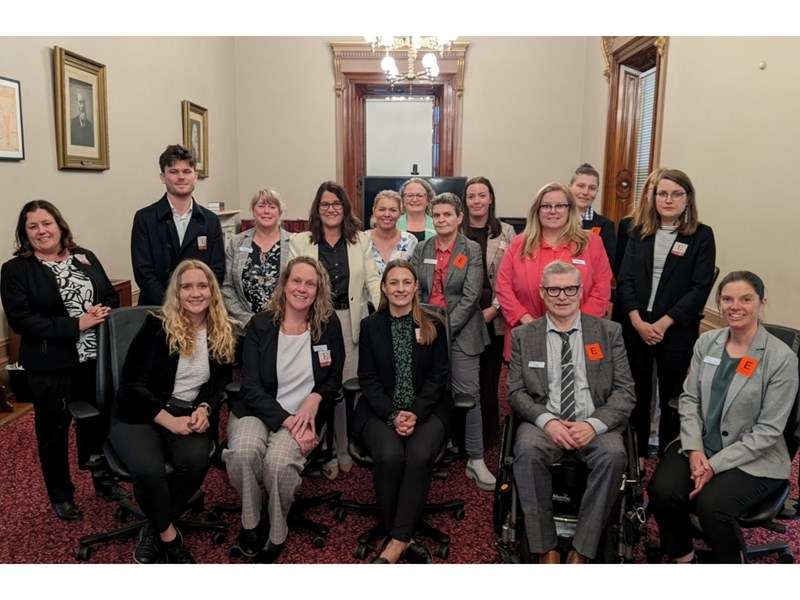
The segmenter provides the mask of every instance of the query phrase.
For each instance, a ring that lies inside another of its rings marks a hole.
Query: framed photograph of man
[[[0,160],[24,160],[23,128],[22,119],[21,94],[19,81],[0,76]]]
[[[106,170],[110,168],[108,133],[106,78],[106,66],[56,46],[54,50],[54,81],[56,112],[56,138],[59,169]]]
[[[182,108],[183,144],[192,154],[196,162],[196,171],[199,178],[207,178],[209,173],[208,146],[208,110],[187,100],[182,100]]]

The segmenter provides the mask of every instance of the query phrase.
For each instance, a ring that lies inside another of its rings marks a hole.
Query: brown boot
[[[573,549],[569,551],[566,562],[566,564],[586,564],[589,562],[589,558],[582,555]]]
[[[539,564],[560,564],[560,553],[555,549],[554,549],[547,552],[543,553],[539,556]]]

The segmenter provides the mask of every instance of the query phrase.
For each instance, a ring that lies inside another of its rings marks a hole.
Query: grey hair
[[[541,284],[543,287],[550,275],[559,275],[576,274],[578,286],[582,284],[581,272],[572,264],[559,260],[555,260],[547,265],[544,270],[542,276]]]
[[[442,192],[434,197],[430,204],[432,210],[435,205],[446,204],[453,207],[457,216],[463,215],[463,205],[460,198],[455,194],[451,192]]]

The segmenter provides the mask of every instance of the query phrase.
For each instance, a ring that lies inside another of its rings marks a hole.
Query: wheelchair
[[[646,517],[646,505],[640,475],[635,434],[627,424],[623,436],[628,458],[627,468],[620,480],[619,491],[594,562],[607,563],[632,563],[635,546],[644,538]],[[520,418],[512,413],[506,417],[502,433],[493,510],[493,521],[495,532],[498,537],[496,544],[499,562],[505,564],[531,563],[531,557],[523,515],[513,474],[515,432]],[[550,469],[553,479],[553,508],[558,538],[557,550],[563,555],[572,547],[571,543],[575,533],[581,501],[586,488],[589,469],[580,461],[566,454],[561,460],[553,464]]]

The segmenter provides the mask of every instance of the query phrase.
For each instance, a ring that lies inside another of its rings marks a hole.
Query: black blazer
[[[224,279],[225,263],[225,248],[219,217],[193,200],[192,214],[181,246],[170,205],[165,194],[160,200],[136,212],[131,233],[131,256],[135,281],[140,289],[139,305],[161,305],[168,281],[172,272],[181,261],[188,258],[197,259],[209,266],[221,285]],[[206,247],[202,250],[197,237],[205,236]]]
[[[615,262],[611,264],[615,274],[618,274],[620,270],[630,236],[630,232],[633,222],[633,217],[629,216],[621,219],[618,225],[616,240],[616,247]]]
[[[714,235],[711,227],[701,224],[692,236],[677,234],[675,242],[688,245],[684,255],[678,256],[670,252],[667,256],[652,311],[648,316],[646,310],[651,291],[655,234],[642,240],[640,236],[640,227],[631,228],[630,235],[618,280],[618,291],[617,300],[621,303],[628,334],[632,328],[628,314],[633,310],[638,310],[644,321],[653,322],[668,314],[675,322],[668,330],[661,344],[665,348],[682,349],[691,348],[698,336],[699,320],[713,285],[716,253]]]
[[[53,272],[34,256],[26,257],[18,256],[5,263],[0,274],[0,292],[5,313],[10,327],[21,336],[19,363],[27,370],[36,371],[69,368],[79,364],[76,342],[79,338],[79,319],[68,315]],[[97,257],[89,250],[78,248],[72,254],[84,254],[89,265],[74,258],[74,264],[91,278],[94,291],[94,303],[113,308],[119,307],[119,298]]]
[[[150,423],[166,405],[173,391],[179,359],[179,354],[170,354],[166,334],[159,317],[148,313],[141,328],[131,343],[124,364],[117,399],[114,408],[114,415],[121,421],[129,423]],[[231,365],[216,362],[209,356],[210,378],[201,388],[193,404],[195,408],[202,402],[208,403],[213,411],[220,403],[224,395],[225,387],[230,380]]]
[[[243,374],[242,393],[232,400],[231,410],[237,417],[252,416],[259,417],[272,432],[278,431],[285,419],[290,415],[276,400],[278,386],[277,355],[279,328],[273,321],[273,313],[263,312],[252,317],[246,328],[243,356]],[[311,354],[315,385],[312,391],[321,394],[323,403],[334,403],[341,390],[345,353],[340,321],[334,311],[324,329],[319,340],[312,340],[308,350]],[[331,364],[325,367],[321,366],[319,353],[313,348],[326,345],[331,354]],[[315,423],[318,432],[323,422],[325,411],[321,403]]]
[[[358,378],[363,395],[356,407],[353,419],[353,432],[357,436],[370,417],[375,416],[383,422],[387,422],[394,411],[393,399],[395,384],[394,351],[391,333],[389,310],[377,312],[362,320],[359,344],[359,359]],[[449,375],[449,350],[445,325],[436,321],[437,338],[432,345],[414,343],[412,357],[412,381],[415,398],[410,409],[421,422],[433,415],[441,421],[446,430],[450,432],[451,418],[451,405],[445,396]]]
[[[615,229],[613,221],[594,211],[592,220],[581,220],[582,226],[584,230],[591,230],[596,229],[596,233],[601,237],[611,267],[615,276],[617,275],[618,271],[616,267],[616,252],[617,246]]]

